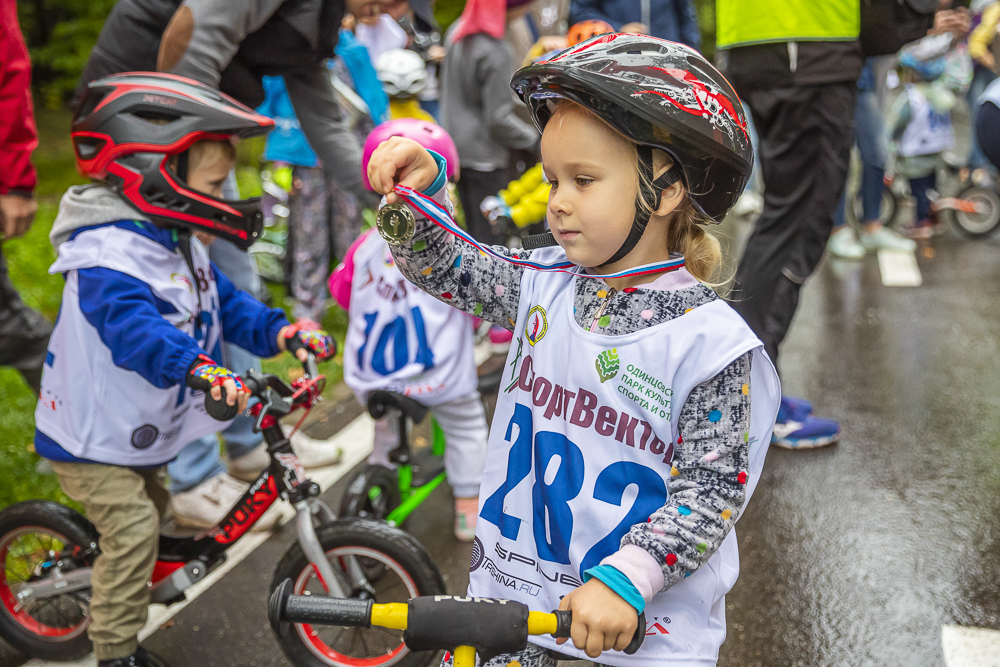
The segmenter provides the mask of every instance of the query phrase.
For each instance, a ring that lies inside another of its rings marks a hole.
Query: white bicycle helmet
[[[391,98],[405,98],[414,97],[427,86],[427,75],[425,62],[422,57],[413,51],[405,49],[392,49],[379,56],[375,65],[377,74],[387,95]]]

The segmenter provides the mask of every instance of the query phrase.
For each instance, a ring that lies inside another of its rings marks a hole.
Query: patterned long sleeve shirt
[[[652,515],[649,522],[635,525],[623,538],[620,552],[604,560],[626,575],[646,601],[703,566],[720,545],[735,522],[744,503],[746,487],[739,479],[740,471],[748,469],[749,445],[744,438],[750,423],[750,388],[751,352],[734,359],[721,373],[695,387],[683,403],[678,422],[680,440],[675,447],[667,504]],[[513,330],[517,315],[523,267],[486,255],[413,211],[417,219],[415,234],[408,245],[391,246],[398,268],[409,280],[433,296],[457,308]],[[606,336],[619,336],[662,323],[719,298],[711,288],[697,282],[683,271],[686,286],[675,289],[657,289],[655,283],[619,293],[597,278],[575,280],[575,318],[583,328]],[[497,252],[526,259],[531,252],[495,247]],[[443,189],[434,198],[451,208]]]

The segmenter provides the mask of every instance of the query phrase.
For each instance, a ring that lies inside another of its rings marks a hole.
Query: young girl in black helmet
[[[262,230],[259,200],[221,200],[222,184],[235,164],[235,139],[267,133],[273,121],[195,81],[165,74],[136,73],[107,77],[91,83],[77,111],[71,130],[79,171],[101,182],[72,188],[63,197],[51,237],[59,256],[49,271],[62,274],[66,281],[59,318],[50,340],[36,414],[35,450],[50,461],[66,494],[82,505],[101,536],[92,578],[89,635],[100,667],[146,667],[150,662],[136,639],[147,618],[150,578],[156,560],[159,524],[170,496],[163,485],[164,467],[190,441],[219,431],[227,425],[206,414],[201,391],[245,409],[249,393],[239,376],[224,367],[220,349],[223,338],[263,357],[277,355],[296,337],[323,359],[334,354],[333,340],[313,323],[290,324],[281,310],[268,308],[234,286],[209,260],[203,244],[223,236],[245,250]]]
[[[778,378],[761,345],[742,319],[705,284],[719,263],[720,247],[702,226],[721,219],[741,194],[753,159],[739,100],[721,74],[689,48],[646,36],[617,34],[595,37],[515,74],[512,84],[542,131],[543,166],[552,186],[547,217],[557,247],[531,251],[475,247],[446,219],[439,158],[400,138],[384,143],[369,163],[369,180],[390,202],[405,202],[417,217],[413,238],[393,248],[405,276],[442,300],[513,329],[515,335],[490,437],[470,579],[470,595],[517,599],[535,610],[568,609],[573,611],[572,644],[538,637],[523,655],[499,657],[500,666],[515,658],[524,666],[553,664],[555,651],[614,665],[713,665],[725,636],[724,596],[738,577],[738,555],[733,527],[759,477],[779,402]],[[383,227],[398,243],[409,235],[404,211],[382,210]],[[635,631],[638,610],[646,613],[645,643],[635,655],[620,653]]]

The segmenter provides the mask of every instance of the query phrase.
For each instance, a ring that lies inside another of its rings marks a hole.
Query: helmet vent
[[[133,116],[151,124],[158,125],[167,125],[180,119],[180,115],[177,114],[151,110],[137,110],[132,112]]]
[[[74,147],[80,160],[90,160],[94,158],[107,143],[105,140],[88,137],[74,137]]]

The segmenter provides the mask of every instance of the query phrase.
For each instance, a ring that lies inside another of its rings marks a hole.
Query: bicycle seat
[[[426,415],[429,408],[418,401],[398,393],[382,390],[374,390],[368,394],[367,403],[367,410],[374,419],[379,419],[383,417],[391,410],[395,410],[412,420],[414,424],[420,423]]]

